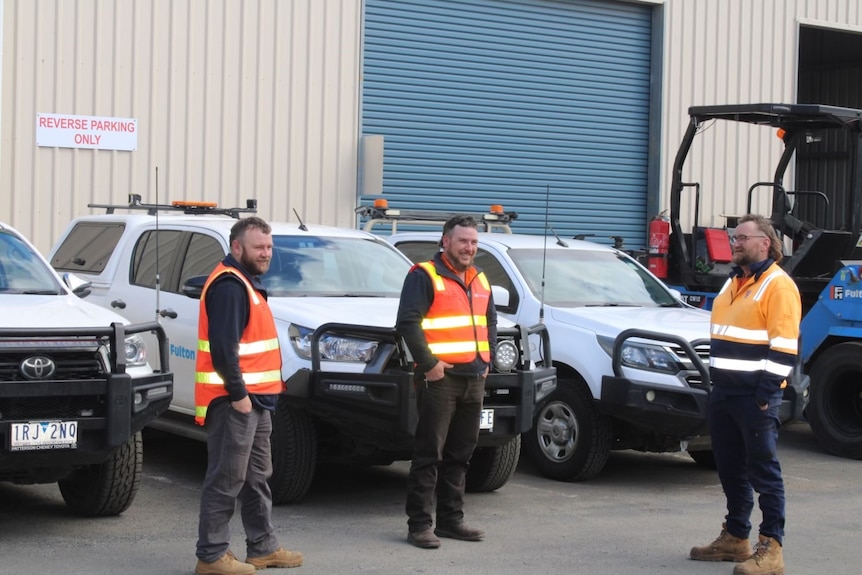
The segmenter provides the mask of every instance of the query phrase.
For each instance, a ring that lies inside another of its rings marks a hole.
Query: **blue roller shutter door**
[[[624,2],[589,0],[366,0],[365,19],[362,134],[383,134],[385,141],[383,192],[392,207],[484,212],[493,202],[520,213],[514,229],[526,233],[543,233],[547,201],[550,225],[561,235],[594,234],[601,242],[613,235],[624,235],[630,248],[643,244],[646,209],[649,111],[651,7]]]

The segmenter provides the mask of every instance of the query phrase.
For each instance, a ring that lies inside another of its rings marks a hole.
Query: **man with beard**
[[[406,510],[408,517],[408,541],[417,547],[431,549],[440,547],[439,536],[468,541],[480,541],[485,533],[464,523],[463,500],[467,468],[477,443],[485,380],[490,367],[492,349],[490,342],[495,342],[497,318],[488,281],[484,273],[472,264],[478,247],[477,223],[471,216],[454,216],[445,223],[441,243],[442,251],[437,253],[433,260],[415,265],[405,278],[396,323],[397,330],[411,351],[415,364],[414,377],[419,417],[415,434],[414,452],[408,479]],[[436,492],[436,529],[432,529],[433,503]]]
[[[270,226],[259,217],[241,219],[232,227],[229,240],[230,252],[209,276],[202,291],[199,316],[195,390],[196,422],[206,427],[208,463],[201,496],[196,573],[200,575],[250,575],[265,567],[296,567],[302,565],[303,555],[280,547],[271,520],[272,498],[267,480],[272,474],[270,434],[272,430],[271,416],[283,387],[280,350],[275,324],[260,277],[269,269],[273,246]],[[238,503],[246,535],[247,561],[242,564],[229,549],[230,535],[229,523]]]
[[[776,449],[779,407],[788,378],[797,359],[801,304],[797,285],[778,265],[782,257],[781,243],[769,220],[751,213],[741,218],[731,238],[735,268],[714,302],[711,320],[710,374],[713,386],[709,402],[709,424],[713,452],[719,477],[726,497],[727,512],[719,537],[709,545],[691,548],[690,557],[694,560],[743,562],[734,567],[734,575],[784,575],[782,548],[785,522],[785,491]],[[749,538],[755,490],[759,495],[759,506],[762,513],[758,539],[752,554]]]

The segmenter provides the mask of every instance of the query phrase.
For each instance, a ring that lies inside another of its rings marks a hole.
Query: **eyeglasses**
[[[746,235],[737,235],[729,237],[731,244],[739,243],[743,243],[752,238],[764,238],[769,236],[761,235],[748,236]]]

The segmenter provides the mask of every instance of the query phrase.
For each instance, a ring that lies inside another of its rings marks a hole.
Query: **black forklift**
[[[784,150],[776,165],[772,181],[752,182],[747,190],[745,213],[750,213],[758,194],[771,193],[771,220],[780,236],[786,239],[786,255],[781,265],[796,280],[802,295],[804,312],[809,309],[837,270],[842,260],[856,259],[862,254],[856,246],[862,227],[862,110],[814,104],[748,104],[740,105],[696,106],[689,109],[690,121],[675,158],[670,199],[670,236],[667,283],[687,293],[704,294],[707,299],[694,299],[692,303],[708,309],[712,305],[709,297],[722,287],[732,266],[728,256],[728,229],[735,227],[736,216],[728,216],[726,226],[720,229],[700,224],[701,183],[683,181],[683,168],[697,136],[714,121],[734,121],[774,128],[783,141]],[[684,229],[681,223],[683,197],[693,193],[692,227]],[[785,176],[795,156],[796,190],[788,190],[785,185]]]

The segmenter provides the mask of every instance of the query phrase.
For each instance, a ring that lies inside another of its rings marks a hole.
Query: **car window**
[[[508,313],[516,313],[519,302],[519,295],[515,286],[508,274],[496,257],[484,249],[480,248],[477,252],[474,261],[475,265],[483,270],[492,286],[499,286],[505,288],[509,294],[509,301],[507,306],[495,305],[501,311]]]
[[[174,283],[168,272],[172,271],[173,262],[176,262],[183,232],[171,230],[156,230],[143,233],[136,243],[133,254],[129,280],[131,284],[144,287],[155,288],[156,282],[156,263],[158,259],[159,282],[160,288],[169,291],[176,291]]]
[[[544,254],[539,249],[511,249],[509,254],[524,277],[530,289],[540,298],[544,282],[544,302],[550,305],[562,307],[585,306],[606,306],[624,305],[652,307],[675,304],[673,296],[648,272],[628,257],[614,252],[587,250],[557,249],[549,250]]]
[[[117,245],[125,229],[125,224],[116,222],[78,222],[57,249],[50,262],[53,268],[59,271],[82,272],[96,274],[101,273]]]
[[[217,239],[207,235],[198,233],[192,233],[186,254],[183,259],[179,282],[180,288],[190,277],[201,276],[209,276],[218,263],[223,260],[226,254],[225,250]]]
[[[337,297],[346,295],[376,297],[399,297],[404,278],[411,265],[394,248],[380,241],[363,238],[304,236],[285,236],[273,235],[274,247],[270,270],[261,279],[272,297]]]
[[[17,236],[4,230],[0,230],[0,293],[28,293],[52,295],[65,294],[53,273],[30,247]]]
[[[396,247],[414,263],[417,263],[431,260],[435,254],[440,250],[437,242],[427,241],[405,241],[396,243]]]

